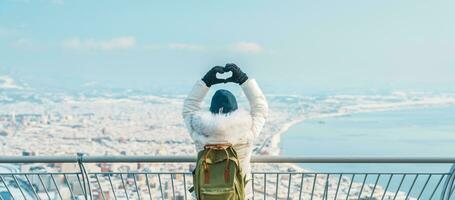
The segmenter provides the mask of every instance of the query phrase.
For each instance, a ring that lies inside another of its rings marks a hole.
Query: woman
[[[202,150],[206,144],[210,144],[231,143],[237,153],[240,161],[240,166],[247,181],[245,188],[247,198],[251,199],[252,194],[251,189],[251,170],[250,161],[254,140],[259,134],[266,120],[268,109],[267,101],[261,90],[255,80],[250,78],[238,67],[234,64],[226,64],[226,67],[217,66],[208,71],[206,75],[200,80],[198,80],[184,102],[183,109],[183,116],[186,125],[196,146],[198,152]],[[251,110],[249,112],[238,108],[237,102],[235,96],[227,90],[221,89],[215,92],[212,98],[209,111],[201,111],[201,103],[212,85],[230,82],[239,84],[243,90],[249,102]],[[218,79],[216,76],[217,72],[221,74],[230,71],[232,72],[232,76],[227,79]]]

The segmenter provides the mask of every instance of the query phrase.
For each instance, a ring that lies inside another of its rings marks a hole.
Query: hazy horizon
[[[0,3],[0,76],[7,76],[41,90],[58,90],[65,91],[110,88],[115,88],[184,93],[212,66],[234,61],[251,77],[255,77],[267,93],[377,93],[395,91],[430,91],[455,92],[455,59],[453,55],[455,44],[455,29],[453,25],[455,2],[451,1],[430,2],[426,1],[354,1],[332,2],[292,1],[286,3],[270,1],[188,2],[151,2],[147,1],[123,2],[104,2],[53,0],[7,0]]]

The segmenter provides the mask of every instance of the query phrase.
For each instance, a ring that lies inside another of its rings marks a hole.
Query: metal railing
[[[260,156],[252,158],[251,162],[255,165],[265,165],[266,167],[253,167],[251,189],[254,199],[324,199],[344,200],[361,199],[365,200],[418,199],[426,200],[437,199],[446,200],[455,199],[455,158],[437,157],[408,157],[404,158],[388,157],[294,157],[272,156]],[[184,156],[58,156],[0,157],[0,165],[3,169],[28,168],[8,171],[0,170],[0,200],[17,199],[151,199],[191,199],[191,194],[187,191],[192,184],[191,168],[194,167],[195,157]],[[339,164],[347,163],[356,164],[413,164],[412,166],[429,164],[452,165],[450,170],[435,172],[387,172],[383,171],[367,172],[354,171],[328,172],[307,171],[290,167],[284,163],[306,164],[310,163]]]

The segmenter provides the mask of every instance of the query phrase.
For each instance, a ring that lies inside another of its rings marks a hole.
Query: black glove
[[[223,74],[225,72],[223,67],[219,66],[216,66],[214,67],[208,71],[205,75],[201,80],[205,83],[207,87],[211,87],[213,85],[220,83],[225,83],[225,80],[223,79],[218,79],[216,76],[217,73]]]
[[[244,82],[248,80],[248,76],[236,65],[232,63],[227,63],[224,69],[225,72],[231,71],[232,72],[232,76],[225,81],[229,82],[237,83],[240,85],[244,83]]]

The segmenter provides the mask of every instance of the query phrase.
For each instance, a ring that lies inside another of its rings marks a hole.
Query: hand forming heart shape
[[[232,63],[228,63],[225,67],[220,66],[216,66],[209,70],[202,79],[207,86],[209,87],[212,85],[222,83],[226,83],[231,82],[240,84],[240,85],[248,79],[248,76],[244,73],[243,73],[239,67]]]
[[[216,78],[220,80],[227,80],[227,79],[232,77],[233,74],[232,71],[226,71],[221,73],[217,72],[216,74]]]

